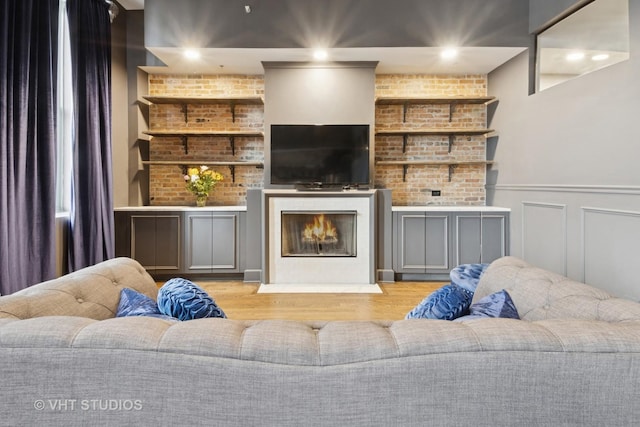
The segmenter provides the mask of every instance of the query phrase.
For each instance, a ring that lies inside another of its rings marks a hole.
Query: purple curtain
[[[68,0],[68,11],[71,45],[74,88],[75,132],[73,150],[72,207],[71,207],[68,258],[68,270],[72,271],[114,257],[114,231],[112,185],[111,123],[111,31],[108,4],[103,0]]]
[[[55,276],[55,169],[56,165],[55,102],[58,0],[1,0],[0,5],[0,294],[8,294]]]

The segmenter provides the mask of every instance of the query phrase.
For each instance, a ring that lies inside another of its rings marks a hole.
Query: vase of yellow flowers
[[[219,173],[204,166],[188,168],[184,178],[188,190],[196,196],[196,206],[200,207],[205,206],[210,192],[213,190],[218,182],[223,180],[223,176]]]

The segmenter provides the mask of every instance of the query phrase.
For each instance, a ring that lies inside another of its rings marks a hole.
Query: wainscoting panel
[[[587,207],[582,207],[584,277],[586,283],[602,288],[618,296],[638,300],[640,295],[640,276],[637,269],[640,262],[640,212],[636,211],[617,210]]]
[[[540,267],[563,275],[567,275],[567,250],[566,205],[523,201],[522,206],[522,258],[528,262]]]

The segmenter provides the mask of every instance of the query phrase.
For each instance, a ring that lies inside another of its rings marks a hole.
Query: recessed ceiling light
[[[569,61],[578,61],[584,59],[585,55],[584,52],[574,52],[567,54],[566,59]]]
[[[184,51],[184,55],[187,59],[192,60],[196,60],[200,58],[201,56],[200,52],[198,50],[194,49],[188,49]]]
[[[314,59],[318,61],[323,61],[327,59],[328,57],[328,53],[326,50],[322,49],[316,49],[313,54]]]
[[[446,59],[451,59],[455,58],[458,54],[458,53],[457,49],[453,48],[447,48],[443,50],[442,50],[440,54],[441,58]]]
[[[609,58],[609,55],[607,54],[597,54],[595,55],[594,55],[590,58],[594,61],[601,61],[605,60]]]

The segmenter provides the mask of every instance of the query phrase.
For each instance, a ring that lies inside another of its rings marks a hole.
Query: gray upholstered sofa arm
[[[521,319],[532,321],[537,320],[566,318],[588,320],[600,320],[608,322],[615,322],[640,319],[640,304],[626,299],[617,298],[602,290],[534,266],[520,259],[513,257],[504,257],[493,262],[483,274],[474,295],[473,303],[485,296],[503,289],[507,290],[517,308]]]
[[[100,320],[106,319],[115,316],[120,298],[120,291],[126,287],[134,289],[154,299],[157,297],[157,287],[153,279],[137,261],[127,258],[115,258],[55,279],[35,285],[13,294],[0,298],[0,318],[25,319],[44,316],[77,316]]]

